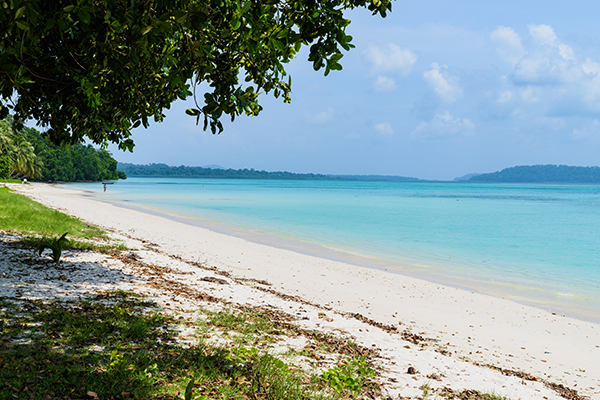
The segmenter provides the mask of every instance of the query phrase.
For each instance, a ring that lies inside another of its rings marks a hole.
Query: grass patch
[[[2,180],[2,183],[18,184],[22,184],[22,180],[18,179],[5,179],[7,180]],[[26,183],[26,185],[29,185],[29,183]]]
[[[175,328],[177,321],[172,317],[163,313],[155,304],[129,292],[116,292],[97,296],[92,299],[65,303],[21,300],[0,298],[0,398],[29,399],[77,399],[88,398],[88,392],[95,392],[100,399],[118,398],[182,400],[187,384],[194,378],[194,399],[326,399],[347,398],[305,372],[289,365],[274,356],[254,348],[236,344],[217,346],[203,342],[193,345],[180,344],[176,340],[179,333]]]
[[[67,231],[70,238],[104,239],[108,236],[99,228],[89,226],[80,220],[42,205],[29,199],[25,196],[15,193],[1,186],[0,191],[0,229],[13,233],[24,234],[31,234],[47,236],[60,236]]]
[[[82,241],[69,238],[69,243],[65,245],[64,249],[67,250],[98,251],[107,254],[113,254],[129,249],[122,244],[106,244],[89,241]],[[18,238],[18,243],[26,247],[36,248],[44,239],[42,237],[25,236]]]

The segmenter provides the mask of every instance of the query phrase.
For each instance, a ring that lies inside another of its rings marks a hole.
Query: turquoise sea
[[[579,318],[600,322],[600,185],[492,184],[413,182],[409,183],[383,182],[148,178],[130,178],[109,186],[105,194],[100,183],[71,184],[76,187],[89,190],[101,199],[129,207],[140,208],[220,231],[309,253],[414,276],[515,300]]]

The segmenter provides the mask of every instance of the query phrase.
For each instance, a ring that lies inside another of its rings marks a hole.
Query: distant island
[[[535,165],[531,166],[516,166],[492,173],[477,174],[462,182],[519,183],[600,183],[600,167],[595,166],[591,167],[581,167],[561,165]]]
[[[272,172],[252,169],[226,169],[217,165],[201,166],[172,166],[162,163],[155,163],[143,165],[128,163],[118,163],[117,168],[130,177],[154,177],[235,179],[269,179],[292,180],[327,180],[350,181],[393,182],[431,182],[433,181],[409,177],[386,175],[336,175],[305,173],[295,173],[283,171]],[[468,174],[454,179],[453,183],[594,183],[600,183],[600,167],[580,167],[561,165],[535,165],[531,166],[518,166],[507,168],[497,172],[480,174],[476,173]]]
[[[375,175],[331,175],[307,173],[296,173],[280,171],[276,172],[261,171],[253,169],[225,169],[218,166],[213,166],[217,168],[190,166],[169,166],[166,164],[158,163],[143,165],[127,163],[118,163],[118,169],[130,177],[174,177],[185,178],[254,179],[309,180],[342,180],[365,181],[411,182],[421,181],[415,178],[397,176]]]

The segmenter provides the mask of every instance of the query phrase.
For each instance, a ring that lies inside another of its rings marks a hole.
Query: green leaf
[[[237,31],[240,27],[242,22],[241,19],[234,19],[232,23],[232,30]]]
[[[153,26],[149,25],[151,26],[148,26],[142,29],[141,34],[143,36],[149,33],[153,28]]]
[[[186,109],[185,112],[188,115],[192,116],[196,116],[200,115],[201,111],[197,109],[193,109],[189,108],[191,109]]]
[[[75,5],[70,5],[65,7],[64,6],[63,10],[68,13],[70,13],[75,7]]]
[[[15,20],[16,25],[21,29],[24,30],[28,30],[30,29],[28,24],[26,22],[16,21]]]
[[[244,14],[249,10],[251,5],[251,1],[249,0],[245,2],[242,8],[241,13]]]
[[[195,382],[195,378],[192,378],[187,385],[185,393],[184,400],[190,400],[192,399],[192,395],[193,387]]]
[[[26,6],[23,6],[16,11],[15,18],[16,19],[20,18],[25,12],[26,10]]]
[[[82,9],[81,8],[78,12],[78,16],[81,21],[85,24],[89,24],[91,16],[90,15],[88,12]]]

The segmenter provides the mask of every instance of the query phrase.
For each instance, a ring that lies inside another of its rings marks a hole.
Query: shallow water
[[[108,191],[103,194],[101,184],[70,184],[76,187],[96,191],[103,199],[133,206],[141,206],[198,221],[208,222],[225,230],[236,228],[293,240],[300,246],[314,244],[359,257],[366,266],[376,266],[513,299],[582,318],[600,322],[600,185],[484,184],[418,182],[405,183],[389,182],[237,180],[161,178],[130,178],[108,186]]]

